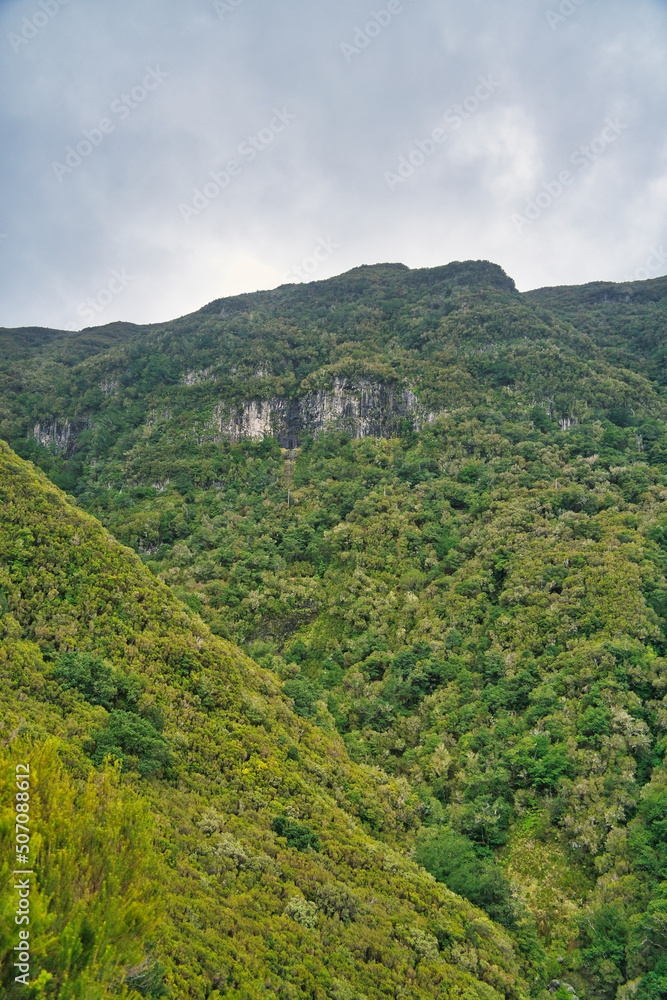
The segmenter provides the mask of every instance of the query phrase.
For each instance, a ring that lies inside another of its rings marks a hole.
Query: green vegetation
[[[166,741],[148,720],[142,719],[131,713],[116,710],[111,712],[104,730],[90,734],[95,746],[92,756],[93,763],[100,764],[109,756],[121,761],[123,768],[131,767],[135,769],[143,776],[170,771],[173,759]]]
[[[339,736],[290,711],[276,678],[212,633],[203,621],[151,575],[136,555],[113,540],[93,518],[74,507],[54,486],[0,443],[0,577],[3,640],[0,646],[0,738],[2,742],[0,818],[4,883],[10,886],[14,836],[14,764],[28,761],[31,769],[31,857],[36,875],[31,903],[34,985],[29,991],[14,982],[15,902],[10,891],[2,894],[0,968],[3,994],[75,1000],[82,997],[262,998],[393,997],[408,984],[416,999],[442,994],[487,1000],[525,997],[536,974],[504,932],[486,921],[480,911],[433,882],[406,854],[416,822],[417,799],[407,783],[375,768],[351,762]],[[111,769],[103,757],[119,759]]]
[[[128,992],[125,983],[141,969],[149,982],[158,979],[158,964],[152,954],[156,923],[162,916],[163,899],[159,880],[164,861],[154,847],[155,832],[141,796],[120,781],[118,770],[107,766],[76,777],[61,766],[63,759],[73,762],[67,746],[57,739],[35,740],[18,736],[2,754],[0,761],[2,800],[0,831],[2,882],[6,887],[0,919],[3,996],[8,1000],[28,996],[77,1000],[81,997],[138,996],[137,992]],[[30,762],[31,786],[30,793],[31,861],[38,875],[30,881],[30,925],[21,925],[30,934],[32,989],[14,981],[18,928],[14,919],[18,894],[10,888],[20,876],[12,875],[15,848],[13,807],[16,791],[15,766]],[[163,994],[157,982],[143,996],[159,997]]]
[[[545,996],[550,979],[573,985],[581,1000],[626,1000],[664,995],[667,970],[667,412],[662,361],[667,280],[519,293],[500,269],[483,261],[419,271],[392,264],[360,269],[327,281],[219,301],[172,324],[143,328],[121,325],[73,334],[7,330],[0,340],[1,434],[75,498],[78,509],[5,449],[0,592],[4,728],[40,746],[47,734],[69,741],[57,751],[71,780],[81,782],[116,757],[118,788],[141,799],[154,822],[153,850],[163,866],[164,932],[142,940],[143,958],[117,956],[129,987],[195,997],[486,997]],[[380,400],[376,436],[363,436],[349,414],[323,428],[299,426],[300,441],[231,439],[223,427],[233,409],[274,400],[322,414],[342,385]],[[388,402],[411,393],[416,401],[402,414]]]
[[[273,820],[272,825],[272,829],[280,836],[285,838],[288,845],[301,851],[305,851],[309,848],[317,852],[320,850],[320,844],[318,836],[307,825],[298,823],[288,817],[284,813]]]
[[[454,892],[466,898],[484,910],[495,920],[509,928],[514,928],[517,922],[514,903],[511,894],[511,887],[490,852],[468,838],[445,827],[430,832],[436,835],[426,837],[418,847],[416,858],[437,880],[444,883]]]

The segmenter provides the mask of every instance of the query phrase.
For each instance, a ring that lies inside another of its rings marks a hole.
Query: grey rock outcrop
[[[266,436],[276,436],[283,447],[297,447],[305,435],[317,436],[326,430],[338,430],[348,432],[353,438],[374,437],[388,437],[399,433],[405,420],[409,420],[416,430],[433,419],[433,414],[423,412],[414,393],[408,389],[397,389],[365,380],[353,384],[338,378],[331,389],[312,391],[300,399],[272,398],[264,400],[249,400],[237,405],[222,403],[216,408],[211,428],[216,434],[214,441],[226,438],[241,440],[245,438],[260,439]]]
[[[572,1000],[578,1000],[578,998],[574,987],[566,982],[559,980],[551,980],[548,985],[548,989],[550,993],[555,993],[557,990],[562,989],[566,990],[569,994]]]
[[[71,422],[66,418],[61,420],[55,419],[42,423],[35,424],[32,434],[35,440],[45,447],[54,449],[69,458],[74,451],[77,437],[87,425],[87,421],[77,421]]]

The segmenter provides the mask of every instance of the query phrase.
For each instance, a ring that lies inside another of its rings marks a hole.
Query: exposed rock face
[[[283,447],[297,447],[304,436],[321,434],[325,430],[335,429],[348,432],[353,438],[372,437],[388,437],[399,433],[403,421],[409,419],[416,430],[434,418],[432,414],[423,413],[413,392],[409,390],[400,390],[367,381],[360,381],[354,384],[338,378],[331,389],[314,391],[302,398],[293,400],[277,397],[266,400],[251,400],[238,405],[220,404],[215,413],[213,427],[217,432],[216,440],[226,437],[236,440],[247,438],[260,439],[266,436],[276,436]]]
[[[73,454],[77,438],[86,425],[86,421],[79,421],[71,422],[66,418],[62,420],[54,419],[43,424],[37,423],[34,427],[32,436],[42,445],[46,447],[52,447],[61,452],[68,458]]]
[[[575,990],[573,986],[560,980],[551,980],[548,985],[548,989],[550,993],[554,993],[559,989],[565,989],[570,994],[571,1000],[578,1000]]]
[[[190,387],[204,383],[212,380],[212,376],[210,374],[213,369],[211,368],[205,368],[186,372],[182,377],[183,384]]]

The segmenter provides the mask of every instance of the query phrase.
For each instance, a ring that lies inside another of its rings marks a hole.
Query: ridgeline
[[[560,996],[644,1000],[667,995],[667,578],[667,408],[665,367],[667,279],[519,292],[497,265],[471,261],[415,271],[394,263],[359,268],[333,279],[222,299],[172,323],[143,327],[120,323],[75,333],[37,329],[0,330],[0,583],[3,762],[3,861],[10,884],[14,765],[34,761],[35,968],[44,978],[34,997],[284,998],[511,998]],[[12,971],[12,907],[3,912],[3,987],[8,998],[27,995]]]

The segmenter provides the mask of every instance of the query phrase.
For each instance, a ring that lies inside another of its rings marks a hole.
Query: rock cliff
[[[407,419],[416,430],[433,419],[433,415],[422,410],[414,393],[408,389],[400,390],[366,380],[351,383],[342,379],[336,379],[331,390],[312,391],[300,399],[274,397],[266,400],[251,400],[238,404],[221,403],[215,410],[211,428],[216,433],[214,440],[277,437],[283,447],[297,447],[306,435],[316,436],[329,429],[345,431],[355,438],[392,436],[399,433]]]
[[[75,447],[77,437],[87,425],[87,421],[81,420],[71,422],[66,418],[53,419],[44,423],[36,423],[31,436],[43,446],[53,448],[57,451],[63,453],[66,458],[71,457]]]

